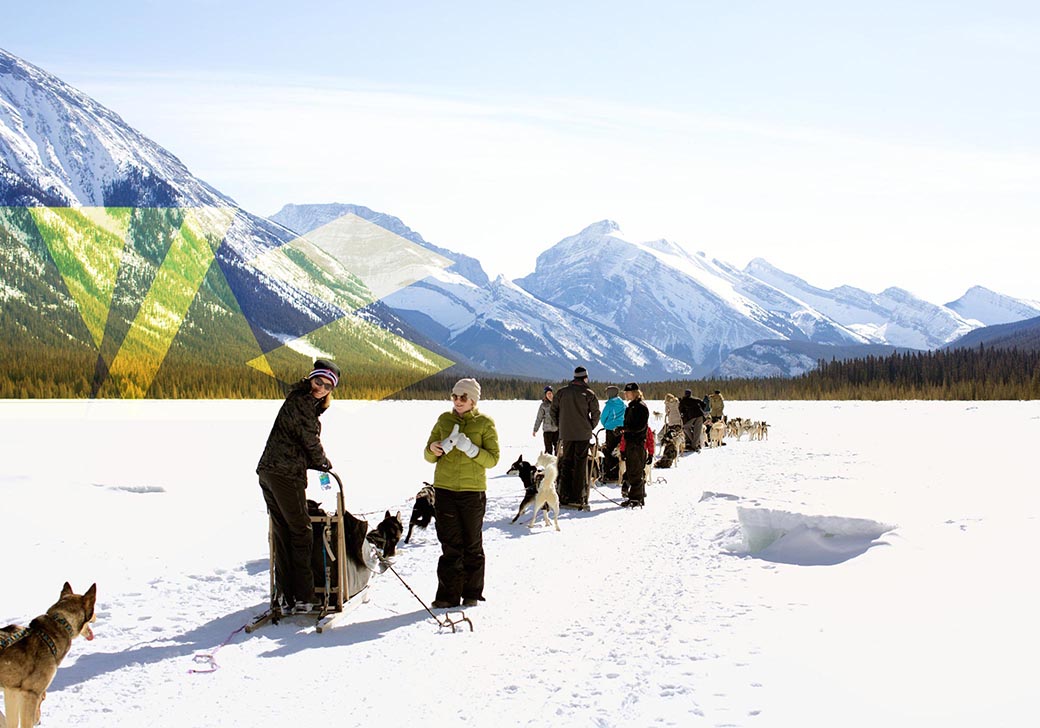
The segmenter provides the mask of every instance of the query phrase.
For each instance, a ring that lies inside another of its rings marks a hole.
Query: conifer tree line
[[[820,361],[817,369],[795,377],[670,380],[638,383],[645,398],[659,400],[668,392],[681,397],[687,388],[698,398],[719,389],[727,399],[748,401],[755,400],[1040,400],[1040,351],[1022,351],[1016,350],[979,348],[898,353],[885,357],[870,356],[863,359]],[[492,378],[475,375],[482,385],[482,399],[541,399],[544,385],[563,386],[567,381],[533,381],[516,378]],[[463,374],[441,375],[424,380],[393,395],[392,399],[431,399],[448,398],[452,384]],[[624,381],[590,381],[590,385],[602,398],[607,385],[624,386]]]
[[[730,400],[1040,400],[1040,352],[980,347],[976,348],[903,353],[842,361],[819,361],[819,368],[796,377],[670,380],[638,383],[648,399],[662,399],[667,392],[680,396],[689,388],[697,398],[718,389]],[[415,374],[404,369],[392,371],[374,364],[345,371],[336,397],[348,399],[448,399],[453,383],[463,376],[475,376],[482,386],[482,399],[539,400],[546,384],[559,388],[569,380],[494,377],[453,369],[411,384]],[[7,346],[0,371],[0,399],[41,398],[90,398],[92,379],[98,353],[87,350],[57,352],[46,347]],[[282,398],[286,387],[274,378],[230,361],[202,365],[171,361],[164,363],[161,374],[146,391],[135,395],[151,398],[246,399]],[[592,380],[589,384],[602,398],[607,385],[623,386],[625,381]]]

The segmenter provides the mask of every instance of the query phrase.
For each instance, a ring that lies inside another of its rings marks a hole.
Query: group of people
[[[442,549],[437,568],[438,587],[432,608],[477,606],[484,598],[485,557],[481,532],[486,509],[486,471],[498,464],[500,453],[496,423],[477,409],[482,389],[474,378],[462,378],[451,389],[452,408],[440,415],[432,428],[422,455],[434,466],[436,533]],[[310,613],[317,604],[311,558],[313,543],[312,528],[306,501],[307,469],[328,471],[333,468],[322,446],[320,416],[328,409],[342,373],[332,361],[317,359],[310,374],[292,386],[277,415],[256,471],[271,521],[272,556],[275,572],[274,606],[286,613]],[[595,426],[602,425],[606,434],[603,481],[617,482],[621,463],[614,453],[620,446],[625,465],[622,489],[624,507],[644,506],[649,412],[637,382],[606,388],[607,399],[601,411],[596,393],[589,387],[587,370],[581,365],[574,370],[572,381],[557,391],[546,385],[535,421],[532,437],[542,428],[544,450],[558,457],[558,487],[562,507],[589,511],[588,453]],[[706,405],[687,391],[676,406],[694,451],[698,451],[705,416],[722,416],[721,392]]]
[[[328,409],[341,372],[333,362],[319,358],[309,374],[290,388],[275,420],[257,468],[260,486],[271,520],[271,536],[275,581],[272,608],[284,614],[305,614],[316,610],[317,602],[311,559],[313,544],[312,526],[306,503],[307,470],[331,471],[332,466],[322,446],[320,416]],[[436,532],[443,551],[437,566],[438,586],[433,608],[473,607],[483,600],[485,558],[482,541],[482,528],[486,507],[486,471],[498,463],[500,453],[495,422],[477,410],[481,389],[476,379],[465,378],[458,381],[451,391],[452,408],[438,417],[424,449],[424,458],[435,465],[434,479]]]
[[[645,501],[645,467],[647,456],[646,441],[650,414],[637,383],[631,381],[621,390],[615,386],[606,387],[607,399],[601,411],[598,397],[588,384],[589,375],[585,367],[579,366],[574,369],[573,380],[554,394],[552,386],[546,386],[534,423],[532,437],[542,428],[546,453],[558,455],[558,488],[562,507],[588,511],[590,484],[586,465],[594,429],[601,424],[605,432],[603,482],[618,482],[621,461],[613,453],[621,446],[626,468],[622,485],[623,507],[643,506]]]
[[[686,389],[682,398],[677,399],[677,407],[685,440],[688,449],[700,453],[703,443],[704,425],[706,421],[714,422],[723,419],[724,401],[720,390],[716,390],[700,399],[693,397],[692,390]]]

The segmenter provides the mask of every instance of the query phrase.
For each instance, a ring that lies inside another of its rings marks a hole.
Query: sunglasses
[[[467,392],[459,395],[452,393],[451,396],[452,401],[460,401],[465,402],[469,400]]]
[[[316,378],[312,380],[315,385],[320,388],[325,390],[330,391],[335,388],[333,384],[327,380],[320,378]]]

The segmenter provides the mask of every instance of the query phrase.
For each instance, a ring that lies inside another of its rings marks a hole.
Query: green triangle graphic
[[[28,209],[96,345],[101,346],[128,232],[132,212],[131,208],[53,208],[37,207]]]

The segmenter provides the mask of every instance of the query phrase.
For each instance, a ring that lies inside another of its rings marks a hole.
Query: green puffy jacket
[[[427,461],[436,464],[433,486],[455,491],[486,491],[486,470],[497,465],[500,455],[497,431],[493,420],[474,409],[461,416],[451,410],[440,415],[428,438],[423,455]],[[456,425],[479,449],[474,459],[455,449],[439,457],[429,450],[430,444],[448,437]]]

